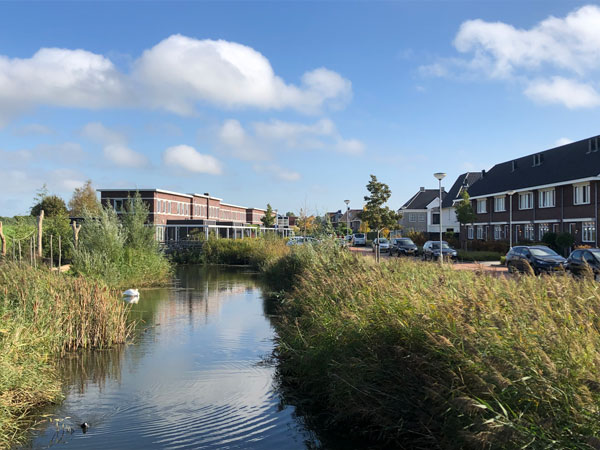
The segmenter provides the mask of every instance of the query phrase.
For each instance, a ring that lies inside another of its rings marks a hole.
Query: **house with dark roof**
[[[440,226],[439,189],[426,189],[422,186],[419,191],[401,207],[397,212],[403,215],[399,222],[405,231],[413,231],[428,233],[431,238],[438,238]],[[466,172],[457,177],[457,178],[447,194],[442,186],[442,231],[460,233],[460,225],[457,220],[454,207],[456,202],[461,200],[462,191],[467,189],[481,177],[481,172]]]
[[[598,189],[600,181],[600,135],[576,142],[532,154],[497,164],[481,176],[468,190],[477,219],[461,231],[461,239],[500,240],[519,242],[540,241],[546,232],[569,232],[574,236],[576,244],[598,245],[597,231],[598,223]]]

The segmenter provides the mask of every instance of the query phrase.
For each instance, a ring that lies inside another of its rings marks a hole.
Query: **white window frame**
[[[477,199],[477,212],[478,214],[482,214],[487,212],[487,199]]]
[[[582,183],[578,184],[573,184],[573,205],[582,205],[590,203],[590,183]]]
[[[596,238],[596,229],[595,222],[583,222],[582,225],[582,242],[595,242]]]
[[[538,226],[538,235],[540,242],[542,239],[544,234],[550,232],[550,228],[549,223],[539,223]]]
[[[529,223],[524,225],[524,232],[523,230],[524,235],[524,239],[530,241],[534,241],[535,239],[535,227],[533,223]]]
[[[417,214],[415,213],[409,213],[408,216],[409,222],[417,222]]]
[[[496,196],[498,197],[494,197],[494,211],[497,212],[502,212],[506,211],[506,207],[505,196]]]
[[[483,226],[477,226],[477,239],[479,240],[483,240]]]
[[[424,223],[426,218],[425,214],[418,214],[418,222],[420,223]]]
[[[494,239],[497,240],[503,240],[502,231],[503,226],[501,225],[494,225]]]
[[[549,189],[545,189],[539,190],[539,199],[538,208],[548,208],[555,207],[555,191],[554,187]]]
[[[474,237],[474,233],[473,226],[468,226],[467,229],[467,235],[468,239],[472,240]]]
[[[533,205],[534,201],[533,192],[522,192],[524,193],[519,193],[519,210],[524,210],[533,209]],[[524,202],[523,199],[528,199],[527,202]]]

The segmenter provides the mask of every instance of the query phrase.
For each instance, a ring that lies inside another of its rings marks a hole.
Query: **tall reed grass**
[[[520,448],[600,448],[600,285],[586,278],[524,276],[506,279],[401,259],[376,264],[370,259],[345,253],[304,249],[290,254],[271,267],[278,280],[285,280],[289,293],[279,307],[277,356],[280,377],[287,392],[318,415],[326,425],[347,435],[366,438],[387,448],[443,449]]]
[[[57,357],[67,352],[81,348],[104,348],[124,342],[130,330],[127,324],[127,307],[118,297],[118,293],[109,289],[105,284],[93,282],[80,277],[71,277],[42,268],[34,268],[28,265],[15,263],[0,263],[0,449],[22,441],[25,428],[31,424],[31,412],[42,405],[57,401],[61,398],[61,383],[57,373]]]

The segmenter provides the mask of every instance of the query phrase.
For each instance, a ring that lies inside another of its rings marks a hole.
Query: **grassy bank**
[[[302,248],[282,258],[267,271],[291,290],[280,306],[281,317],[277,326],[279,370],[284,387],[301,403],[319,414],[320,421],[350,436],[364,437],[388,447],[415,448],[600,448],[598,413],[600,405],[600,289],[596,283],[567,277],[502,279],[403,259],[376,264],[371,260],[346,253]]]
[[[29,266],[10,263],[0,264],[0,448],[7,448],[23,439],[25,429],[32,424],[30,413],[41,406],[61,400],[61,383],[56,370],[56,358],[65,352],[83,348],[105,348],[124,341],[129,331],[126,322],[127,308],[117,295],[102,283],[92,282],[83,278],[61,275],[43,268],[35,269]]]

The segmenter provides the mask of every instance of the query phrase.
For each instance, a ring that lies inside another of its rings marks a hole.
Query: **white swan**
[[[136,289],[129,289],[123,292],[124,297],[125,296],[134,297],[139,297],[139,291]]]

